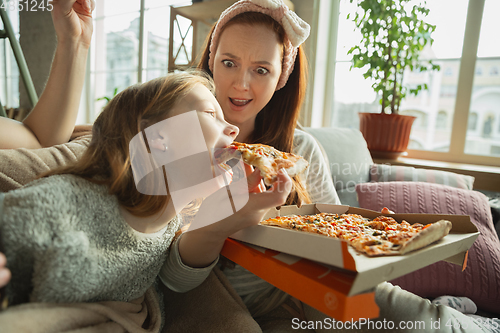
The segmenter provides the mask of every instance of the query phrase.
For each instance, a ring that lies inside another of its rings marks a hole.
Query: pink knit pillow
[[[477,239],[470,249],[468,256],[467,267],[463,273],[460,266],[441,261],[391,281],[394,284],[423,297],[436,297],[442,295],[465,296],[471,298],[480,309],[500,314],[500,242],[494,229],[489,204],[486,196],[479,192],[437,184],[420,182],[383,182],[381,183],[363,183],[356,186],[360,207],[378,211],[386,207],[398,213],[420,213],[469,215],[472,223],[476,226],[480,233]]]

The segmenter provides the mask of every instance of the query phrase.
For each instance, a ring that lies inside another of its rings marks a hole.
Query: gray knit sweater
[[[180,259],[177,240],[169,251],[175,232],[180,228],[180,218],[176,217],[162,230],[153,234],[143,234],[132,229],[120,215],[118,201],[115,196],[108,194],[106,186],[96,184],[72,175],[57,175],[35,181],[23,188],[0,195],[0,234],[3,240],[9,268],[12,272],[12,278],[7,290],[11,305],[30,301],[53,302],[127,301],[140,297],[151,286],[161,269],[163,282],[172,289],[178,291],[186,291],[200,284],[209,273],[213,265],[202,269],[196,269],[185,266]]]

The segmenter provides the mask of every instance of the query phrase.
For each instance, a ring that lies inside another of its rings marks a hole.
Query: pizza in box
[[[331,237],[346,241],[359,252],[371,257],[379,256],[400,255],[425,247],[445,237],[451,229],[452,223],[446,220],[442,220],[425,225],[419,223],[411,224],[405,221],[397,222],[394,218],[386,216],[380,216],[372,220],[357,214],[342,214],[320,213],[315,215],[298,215],[274,217],[261,222],[262,225],[272,226]],[[279,169],[284,168],[290,176],[295,176],[307,168],[308,162],[300,156],[290,153],[282,152],[270,146],[259,144],[250,144],[234,142],[229,146],[217,152],[216,159],[218,163],[223,163],[234,158],[242,158],[244,162],[259,169],[266,185],[271,186],[276,180]]]
[[[372,220],[357,214],[346,214],[320,213],[313,215],[302,215],[280,216],[261,221],[262,225],[272,226],[321,235],[347,241],[356,251],[370,257],[398,255],[403,255],[412,251],[423,248],[445,237],[451,229],[452,223],[446,220],[442,220],[425,225],[418,223],[411,224],[405,221],[399,222],[389,216],[379,216]]]

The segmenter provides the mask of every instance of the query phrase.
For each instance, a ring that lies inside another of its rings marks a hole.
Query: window
[[[167,74],[169,55],[170,5],[190,5],[192,1],[166,0],[144,0],[145,6],[142,10],[140,1],[107,0],[105,1],[96,1],[96,9],[94,15],[94,33],[92,41],[90,61],[90,74],[86,83],[87,87],[86,93],[88,121],[92,122],[105,104],[105,100],[98,98],[105,97],[111,98],[114,94],[133,84],[150,80]],[[180,40],[179,33],[184,37],[181,45],[174,45],[174,52],[179,51],[179,58],[185,60],[185,54],[192,49],[192,30],[189,23],[181,20],[174,29],[174,40]]]
[[[449,67],[445,67],[444,71],[444,75],[447,76],[453,76],[453,68]]]
[[[173,69],[181,68],[190,66],[190,63],[193,58],[193,53],[192,55],[193,47],[188,42],[192,41],[193,37],[193,29],[190,20],[180,15],[175,14],[174,29],[173,33],[174,41],[172,45],[172,62],[170,66]]]
[[[478,112],[479,126],[477,133],[467,129],[465,147],[465,153],[468,154],[499,157],[498,149],[493,148],[500,146],[500,133],[496,132],[496,123],[500,117],[500,75],[498,75],[498,70],[500,66],[500,44],[494,41],[498,41],[498,34],[490,30],[494,29],[499,30],[500,26],[497,13],[500,11],[500,2],[496,0],[487,0],[485,1],[477,52],[476,67],[490,68],[489,72],[489,76],[473,76],[472,96],[470,102],[470,109]]]
[[[482,129],[482,137],[485,138],[491,138],[492,134],[492,129],[494,121],[494,116],[492,115],[487,115],[485,120],[484,121]]]
[[[413,73],[405,74],[408,83],[415,84],[426,83],[430,89],[426,91],[422,91],[416,96],[408,96],[401,105],[401,113],[418,116],[412,128],[410,148],[408,157],[455,162],[491,165],[500,165],[500,154],[495,154],[499,150],[492,148],[500,146],[500,133],[493,130],[499,128],[500,106],[500,43],[497,43],[500,27],[496,13],[500,12],[500,2],[496,0],[484,0],[484,7],[482,11],[476,9],[482,7],[483,0],[426,0],[430,12],[425,20],[437,27],[433,34],[434,42],[427,52],[442,69],[438,72]],[[364,79],[360,69],[351,69],[351,56],[346,52],[361,39],[352,21],[347,19],[348,13],[354,13],[356,5],[347,0],[337,0],[338,27],[336,31],[336,50],[334,72],[334,101],[327,110],[330,114],[323,118],[330,120],[324,126],[331,126],[359,128],[357,112],[380,112],[377,97],[371,88],[372,83]],[[467,20],[473,23],[468,26],[468,38],[464,39]],[[481,24],[479,36],[472,33]],[[485,112],[489,112],[494,116],[489,121]],[[479,141],[483,145],[483,149],[478,149]],[[453,7],[453,15],[448,14]],[[491,73],[494,67],[497,74]],[[486,123],[486,135],[484,128]]]
[[[473,131],[475,131],[477,127],[477,121],[478,115],[476,112],[472,111],[469,115],[468,124],[468,130]]]
[[[457,89],[456,85],[441,85],[440,96],[442,98],[454,98],[456,95],[456,89]]]
[[[402,114],[416,117],[416,118],[413,124],[414,133],[410,138],[409,147],[412,149],[420,149],[424,146],[424,142],[422,142],[420,133],[425,133],[427,129],[428,123],[428,116],[426,112],[422,110],[406,110],[399,112]]]
[[[414,127],[416,128],[425,130],[427,128],[428,124],[428,119],[427,114],[425,111],[419,110],[405,110],[400,113],[404,115],[415,116],[416,118],[413,124]]]
[[[436,124],[436,130],[445,129],[449,126],[447,126],[448,120],[448,116],[446,112],[447,111],[439,111],[437,115]]]

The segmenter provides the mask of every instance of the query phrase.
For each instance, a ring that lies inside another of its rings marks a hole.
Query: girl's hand
[[[206,267],[217,258],[226,238],[236,232],[244,228],[258,224],[269,209],[284,204],[292,188],[292,181],[283,168],[278,174],[277,182],[267,191],[255,193],[249,193],[248,201],[244,207],[235,213],[219,221],[197,229],[184,233],[179,244],[179,249],[182,260],[186,265],[193,267]],[[260,173],[254,172],[247,178],[249,190],[254,190],[258,188],[261,180]],[[224,193],[221,197],[211,201],[212,208],[221,207],[222,204],[226,204],[227,194]],[[203,209],[203,204],[199,212],[200,214]]]
[[[266,188],[259,170],[254,170],[253,166],[251,166],[245,163],[244,166],[248,181],[248,187],[249,193],[258,193],[265,192]]]
[[[87,47],[90,46],[93,29],[92,18],[92,12],[95,8],[95,4],[94,0],[52,0],[51,3],[53,7],[51,13],[58,40],[61,43],[81,43]]]
[[[270,189],[262,192],[259,186],[264,185],[260,183],[262,179],[259,172],[255,171],[248,177],[249,191],[249,198],[247,204],[241,209],[234,214],[220,221],[206,227],[206,230],[217,238],[225,239],[232,234],[242,229],[259,223],[268,210],[274,207],[280,206],[284,204],[292,188],[292,181],[284,169],[281,169],[278,174],[278,179]],[[201,228],[199,232],[204,232],[205,228]]]
[[[0,288],[6,285],[9,281],[11,277],[11,272],[5,267],[6,265],[6,258],[4,254],[0,252]]]

